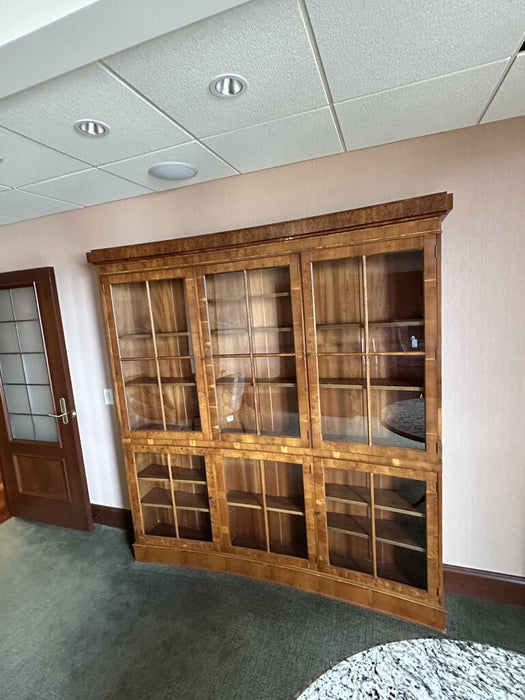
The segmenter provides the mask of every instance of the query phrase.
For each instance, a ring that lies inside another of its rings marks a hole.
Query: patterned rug
[[[472,642],[443,639],[415,639],[377,646],[348,658],[328,670],[298,696],[298,700],[520,700],[525,700],[525,656],[504,649]]]

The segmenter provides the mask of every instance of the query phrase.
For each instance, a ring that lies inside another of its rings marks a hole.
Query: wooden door
[[[0,274],[0,402],[1,406],[0,431],[0,455],[9,510],[15,516],[89,531],[93,525],[84,469],[53,268],[41,268]]]

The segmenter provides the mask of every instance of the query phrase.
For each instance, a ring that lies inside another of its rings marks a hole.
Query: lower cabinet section
[[[279,582],[337,597],[440,628],[444,628],[438,522],[438,473],[340,460],[234,450],[203,449],[198,455],[189,447],[155,447],[140,445],[127,448],[128,469],[136,536],[135,553],[139,560],[183,564],[224,571]]]

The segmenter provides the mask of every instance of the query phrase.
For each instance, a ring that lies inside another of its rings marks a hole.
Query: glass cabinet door
[[[196,380],[195,362],[187,301],[186,280],[179,278],[162,280],[131,282],[111,285],[111,299],[115,322],[119,357],[124,389],[128,426],[129,430],[200,431],[201,425]]]
[[[311,265],[315,340],[312,344],[310,371],[318,378],[320,435],[323,441],[349,442],[375,446],[405,447],[424,450],[426,446],[425,377],[424,250],[406,250],[394,252],[336,259],[314,260]]]
[[[207,274],[204,279],[216,399],[218,431],[223,434],[238,433],[268,436],[299,437],[301,432],[299,415],[298,390],[290,273],[289,266],[283,266]]]
[[[324,473],[324,497],[326,502],[328,557],[329,565],[404,584],[421,589],[427,589],[427,512],[427,483],[422,479],[415,479],[341,468],[325,468]]]
[[[204,455],[135,452],[133,456],[138,487],[138,494],[144,534],[170,538],[194,540],[212,542],[212,529],[210,516],[210,507]]]
[[[258,459],[224,457],[222,461],[225,485],[230,546],[254,549],[269,553],[280,554],[302,558],[308,558],[306,519],[302,464]]]

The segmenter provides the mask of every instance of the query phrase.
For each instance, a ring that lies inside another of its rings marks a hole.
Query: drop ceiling
[[[525,114],[525,51],[520,51],[525,37],[525,3],[521,0],[375,0],[199,0],[198,4],[187,0],[78,0],[54,2],[56,12],[18,29],[14,21],[5,43],[0,33],[0,158],[0,225],[296,162]],[[177,160],[193,164],[199,172],[189,180],[169,181],[154,178],[147,171],[154,163]],[[210,81],[221,74],[238,74],[247,81],[248,90],[237,98],[218,98],[209,91]],[[103,138],[81,136],[72,126],[78,119],[98,119],[111,127]],[[26,13],[33,0],[18,3]]]

